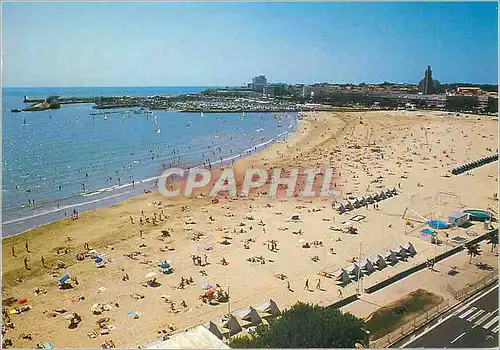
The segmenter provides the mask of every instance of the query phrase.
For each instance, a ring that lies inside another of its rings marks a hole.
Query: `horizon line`
[[[244,85],[79,85],[67,86],[45,85],[35,86],[7,85],[3,85],[2,88],[75,88],[153,88],[176,87],[184,88],[185,87],[218,87],[216,88],[225,87],[247,87]],[[303,85],[327,84],[334,85],[358,85],[362,84],[373,85],[380,85],[386,83],[401,85],[418,85],[419,83],[385,81],[381,82],[367,82],[363,81],[358,83],[352,82],[334,82],[322,81],[324,82],[304,83],[295,83],[273,82],[267,84]],[[483,85],[498,85],[498,80],[496,83],[490,82],[485,83],[469,82],[442,82],[438,80],[441,85],[460,84]]]

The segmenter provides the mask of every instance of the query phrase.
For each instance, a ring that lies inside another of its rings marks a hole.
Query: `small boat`
[[[263,128],[260,128],[256,130],[256,132],[260,132],[264,130]]]
[[[104,114],[104,120],[108,120],[107,116],[108,115]]]
[[[200,113],[200,117],[203,118],[204,117],[204,113],[201,111]]]
[[[160,134],[161,129],[158,126],[157,120],[157,116],[155,115],[153,119],[153,127],[155,128],[155,132],[156,134]]]

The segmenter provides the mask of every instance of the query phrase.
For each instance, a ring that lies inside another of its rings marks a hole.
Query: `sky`
[[[476,3],[455,2],[369,3],[173,3],[148,2],[28,3],[2,3],[2,86],[220,86],[247,84],[254,75],[265,74],[270,82],[301,83],[327,82],[336,83],[376,83],[385,81],[415,83],[422,79],[427,65],[431,65],[434,78],[442,82],[498,83],[498,4],[494,2]]]

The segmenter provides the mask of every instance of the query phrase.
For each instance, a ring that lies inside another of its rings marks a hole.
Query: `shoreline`
[[[77,209],[80,214],[88,211],[104,209],[110,206],[115,205],[132,198],[144,196],[146,194],[141,192],[151,185],[146,185],[159,179],[160,175],[154,175],[141,180],[136,181],[137,186],[135,192],[133,189],[127,192],[118,192],[105,197],[80,203],[71,203],[60,208],[53,208],[44,212],[31,215],[27,217],[12,219],[2,223],[2,240],[8,237],[15,236],[26,233],[30,230],[42,227],[60,220],[70,219],[70,216],[61,217],[59,213],[63,213],[67,210]],[[211,163],[216,168],[229,164],[234,159],[241,160],[254,154],[249,152],[255,151],[258,153],[263,151],[270,147],[274,144],[285,141],[296,132],[302,119],[295,117],[290,127],[287,127],[285,131],[278,134],[272,138],[247,149],[236,155],[223,159],[222,161],[218,160]],[[21,231],[14,229],[9,231],[9,226],[20,227],[25,228]],[[122,185],[119,189],[127,187],[133,187],[132,183],[127,183]],[[157,186],[153,185],[153,193],[158,194]],[[196,168],[204,165],[201,163],[193,167]],[[42,220],[48,216],[53,219]],[[103,189],[95,190],[100,193]],[[86,209],[78,210],[82,207]],[[34,221],[30,225],[29,221]],[[98,203],[95,205],[90,205],[94,203]],[[5,235],[4,232],[10,232]]]

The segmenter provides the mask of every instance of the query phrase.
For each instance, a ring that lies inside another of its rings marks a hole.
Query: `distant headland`
[[[166,109],[182,112],[273,112],[298,111],[312,109],[318,110],[347,109],[353,110],[380,109],[432,109],[463,112],[486,113],[498,113],[498,85],[461,83],[442,84],[432,78],[431,66],[428,66],[422,80],[417,84],[383,82],[378,84],[335,84],[331,83],[301,84],[269,83],[264,75],[255,76],[246,86],[207,89],[197,94],[188,94],[177,96],[160,95],[146,96],[71,97],[49,96],[45,98],[29,98],[25,96],[23,102],[31,105],[23,109],[13,109],[12,112],[35,111],[60,108],[63,104],[94,103],[93,109],[142,108],[152,110]]]

